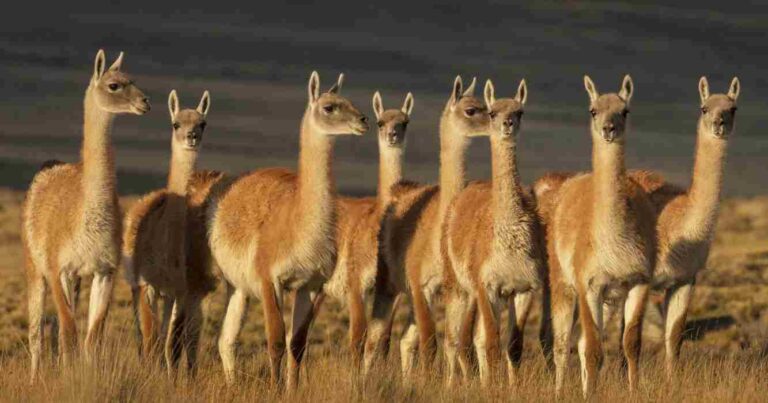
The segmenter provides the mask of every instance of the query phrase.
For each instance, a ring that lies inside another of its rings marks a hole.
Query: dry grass
[[[208,298],[201,350],[201,369],[193,380],[183,374],[171,380],[162,369],[138,361],[130,305],[130,293],[124,281],[118,281],[109,320],[106,343],[100,357],[91,363],[79,359],[71,368],[58,368],[49,352],[40,383],[33,388],[28,385],[28,360],[26,344],[26,294],[18,234],[20,193],[0,190],[0,369],[0,401],[164,401],[250,401],[254,400],[407,401],[554,400],[552,375],[546,370],[535,342],[538,314],[531,319],[521,379],[515,387],[506,387],[501,380],[488,388],[481,387],[476,381],[451,390],[443,388],[439,367],[411,384],[402,384],[398,372],[398,348],[393,348],[387,364],[367,380],[360,379],[358,370],[349,366],[346,359],[346,316],[339,304],[327,303],[311,332],[309,357],[300,389],[294,394],[284,394],[269,385],[260,305],[252,302],[242,335],[239,355],[240,381],[236,386],[226,387],[215,348],[215,342],[222,316],[224,299],[221,291]],[[635,395],[628,395],[618,367],[615,326],[610,329],[607,348],[609,352],[600,382],[599,397],[601,401],[629,400],[634,401],[763,401],[768,392],[767,366],[768,336],[768,197],[726,201],[723,207],[717,236],[708,268],[701,277],[689,321],[689,336],[683,350],[684,367],[677,382],[670,382],[661,372],[658,318],[651,309],[646,321],[641,388]],[[580,400],[577,361],[574,353],[565,400]],[[81,333],[86,308],[84,296],[78,315]],[[48,303],[48,316],[53,318],[53,308]],[[395,343],[401,330],[398,326],[395,330]]]

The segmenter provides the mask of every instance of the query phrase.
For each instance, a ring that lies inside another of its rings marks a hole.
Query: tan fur
[[[366,369],[385,347],[380,345],[382,338],[389,338],[389,334],[384,334],[394,298],[391,287],[381,283],[377,288],[377,278],[387,279],[386,266],[379,264],[379,241],[380,223],[390,203],[392,186],[402,179],[402,158],[404,153],[406,128],[413,105],[413,96],[408,94],[401,110],[384,110],[378,91],[373,98],[374,111],[377,118],[379,151],[379,183],[377,196],[373,198],[355,198],[339,197],[338,202],[338,230],[336,238],[338,246],[336,267],[331,278],[324,287],[325,293],[347,303],[350,317],[349,332],[351,349],[356,359],[362,358],[363,344],[367,327],[365,305],[367,297],[373,293],[382,294],[374,297],[378,303],[372,320],[373,329],[369,342],[374,351],[367,353]]]
[[[585,86],[591,98],[591,129],[593,141],[593,173],[575,175],[566,180],[556,190],[540,192],[539,202],[545,206],[551,203],[554,207],[550,214],[545,214],[548,242],[549,269],[554,337],[557,390],[561,391],[568,353],[575,298],[578,298],[579,315],[583,329],[579,347],[582,370],[582,383],[584,396],[593,394],[602,357],[601,342],[603,302],[624,306],[627,313],[624,341],[624,350],[629,366],[630,389],[636,389],[638,377],[639,334],[642,323],[642,314],[655,257],[654,210],[649,198],[635,182],[627,179],[624,166],[624,135],[629,101],[632,90],[631,78],[626,76],[620,94],[599,95],[591,80],[585,76]],[[536,184],[533,189],[542,188],[543,184]]]
[[[195,174],[195,166],[206,123],[206,118],[210,105],[210,98],[206,90],[197,110],[189,109],[180,111],[176,92],[172,91],[169,98],[172,131],[170,168],[167,187],[149,194],[136,202],[126,214],[123,247],[125,274],[133,289],[135,313],[141,335],[143,354],[151,354],[155,348],[158,325],[156,308],[158,298],[163,299],[165,305],[174,306],[170,316],[164,315],[160,329],[167,331],[163,336],[167,369],[172,370],[177,366],[182,350],[186,349],[188,368],[195,370],[197,341],[201,325],[200,304],[207,293],[216,287],[207,264],[209,260],[203,255],[207,249],[200,208],[210,187],[217,176],[207,173]],[[196,255],[188,255],[194,250]]]
[[[137,88],[130,77],[121,71],[122,53],[110,68],[106,70],[104,52],[100,50],[95,59],[93,76],[85,93],[83,143],[80,162],[73,164],[59,164],[43,170],[34,177],[27,194],[22,213],[22,230],[29,282],[30,330],[30,345],[32,360],[32,379],[36,377],[42,345],[41,324],[46,283],[51,289],[58,313],[60,346],[64,360],[68,361],[77,344],[74,314],[80,276],[94,275],[89,309],[86,347],[89,352],[98,339],[103,328],[110,301],[114,273],[120,261],[120,213],[117,201],[114,155],[110,135],[115,115],[128,113],[140,115],[149,111],[149,104],[142,91]]]
[[[365,118],[350,102],[338,94],[342,77],[328,93],[319,94],[319,75],[313,73],[308,86],[309,100],[301,127],[298,173],[282,168],[261,169],[241,176],[225,186],[218,186],[214,189],[215,201],[212,205],[209,226],[211,252],[227,283],[234,289],[228,307],[219,347],[228,381],[234,381],[234,343],[240,328],[248,297],[253,296],[261,299],[266,320],[272,382],[279,382],[281,361],[285,348],[284,326],[281,310],[283,290],[296,290],[288,358],[288,387],[295,387],[298,380],[298,368],[305,346],[307,323],[312,321],[311,294],[319,290],[332,274],[336,258],[336,224],[335,191],[331,169],[333,136],[347,133],[363,134],[368,128]]]
[[[687,313],[697,273],[705,267],[716,223],[727,143],[734,130],[736,103],[740,89],[739,81],[734,77],[728,94],[709,94],[709,84],[703,76],[699,83],[702,110],[697,127],[697,145],[691,185],[687,191],[676,186],[666,183],[660,175],[641,171],[631,173],[632,178],[638,181],[653,201],[658,213],[657,233],[658,241],[657,264],[654,275],[654,286],[665,291],[665,315],[666,325],[665,338],[667,374],[672,377],[677,363]]]
[[[499,358],[499,318],[503,303],[512,299],[518,303],[510,303],[510,344],[507,357],[510,380],[514,380],[521,354],[523,331],[533,291],[541,288],[544,263],[540,231],[533,197],[525,192],[520,182],[516,159],[516,142],[522,120],[523,108],[527,94],[525,81],[521,82],[517,96],[513,99],[495,99],[493,85],[490,80],[486,84],[486,101],[491,117],[489,129],[492,165],[492,181],[472,183],[455,197],[446,215],[442,249],[448,262],[445,278],[455,280],[447,294],[447,311],[452,315],[446,318],[446,357],[449,364],[448,377],[450,383],[453,376],[459,339],[470,298],[477,300],[481,319],[481,326],[475,339],[480,368],[481,381],[488,383]]]
[[[404,375],[408,376],[414,364],[417,345],[422,365],[429,365],[433,360],[436,348],[435,329],[431,311],[433,300],[443,281],[443,260],[440,251],[440,242],[444,214],[452,200],[465,186],[464,154],[470,137],[486,133],[489,119],[485,105],[472,95],[474,91],[474,81],[465,91],[459,76],[454,83],[453,91],[440,119],[440,186],[419,186],[409,183],[393,187],[393,204],[386,217],[382,234],[385,262],[399,283],[400,289],[410,288],[411,306],[412,311],[406,331],[401,341],[401,358]]]

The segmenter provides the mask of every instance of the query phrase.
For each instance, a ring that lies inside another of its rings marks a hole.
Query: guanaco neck
[[[441,221],[453,198],[465,187],[466,180],[465,179],[466,173],[464,155],[469,142],[464,133],[462,133],[450,124],[447,113],[444,113],[440,122],[440,155],[439,180],[440,184],[439,203],[439,212]]]
[[[185,235],[187,231],[188,189],[189,183],[194,173],[197,157],[197,152],[185,150],[180,145],[172,144],[172,152],[169,170],[164,211],[162,216],[167,229],[168,243],[168,251],[173,256],[183,254]]]
[[[593,151],[593,173],[592,177],[593,183],[593,228],[598,230],[598,235],[601,239],[604,231],[611,235],[619,233],[622,229],[623,220],[627,213],[627,200],[625,188],[625,179],[624,146],[620,142],[606,143],[598,136],[594,136]]]
[[[403,147],[390,147],[382,141],[379,142],[379,173],[377,197],[378,207],[383,210],[390,204],[392,197],[392,187],[402,180],[402,169]]]
[[[114,160],[114,152],[111,141],[111,131],[115,115],[102,109],[97,105],[94,92],[96,88],[93,81],[86,91],[84,102],[84,136],[81,153],[83,172],[82,178],[84,211],[87,219],[92,213],[101,216],[116,202],[116,178]]]
[[[689,198],[684,220],[685,231],[692,234],[702,236],[710,236],[716,223],[716,217],[718,212],[725,156],[727,149],[727,141],[715,138],[710,134],[706,133],[700,121],[698,129],[696,152],[691,185],[689,191]]]
[[[331,166],[334,137],[317,132],[313,127],[310,121],[311,111],[309,106],[302,120],[300,139],[300,147],[298,167],[298,210],[302,224],[312,226],[318,223],[330,222],[334,212],[333,201],[335,186]]]
[[[490,141],[491,145],[492,182],[492,209],[494,228],[501,228],[517,221],[524,212],[522,193],[522,187],[517,167],[516,138],[502,138],[498,135],[491,135]]]

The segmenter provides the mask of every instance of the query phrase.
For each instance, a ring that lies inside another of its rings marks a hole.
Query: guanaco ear
[[[624,78],[620,89],[619,96],[624,100],[626,104],[629,104],[633,93],[633,82],[630,75],[628,73]]]
[[[411,92],[409,92],[406,96],[402,108],[401,107],[402,112],[409,116],[410,116],[414,105],[414,98]]]
[[[474,93],[475,88],[476,84],[476,77],[473,77],[471,84],[469,85],[465,91],[464,90],[463,96],[472,96]]]
[[[495,101],[495,89],[492,82],[489,78],[485,83],[484,92],[484,100],[489,111]]]
[[[461,77],[457,75],[454,81],[454,82],[450,99],[450,104],[455,105],[458,101],[460,98],[463,91],[463,85]]]
[[[728,97],[735,101],[737,100],[740,92],[740,82],[738,78],[739,77],[734,77],[731,82],[728,94],[727,93]]]
[[[344,77],[344,73],[340,73],[336,83],[328,90],[329,93],[338,94],[340,91],[343,83]]]
[[[591,79],[588,75],[584,75],[584,82],[585,88],[592,102],[596,101],[599,96],[598,92],[595,85]]]
[[[204,116],[203,117],[207,116],[210,106],[210,95],[208,90],[206,90],[202,96],[202,97],[197,108],[197,112]]]
[[[377,120],[380,119],[384,111],[382,103],[382,100],[379,91],[376,91],[373,97],[372,101],[373,105],[373,109]]]
[[[311,74],[308,84],[308,93],[309,103],[312,104],[316,103],[319,98],[320,94],[319,90],[320,82],[319,75],[315,70]]]
[[[698,87],[701,101],[702,106],[710,96],[709,86],[707,78],[704,76],[702,76],[699,81]]]
[[[515,99],[523,105],[527,104],[526,103],[528,94],[526,80],[522,79],[519,85]]]
[[[119,56],[118,57],[109,68],[110,71],[119,71],[123,62],[124,52],[120,52]]]
[[[104,73],[105,69],[105,54],[102,48],[97,53],[94,61],[94,65],[93,80],[97,80],[101,78]]]
[[[175,119],[175,115],[179,112],[179,103],[176,90],[175,89],[170,92],[168,100],[168,106],[172,123]]]

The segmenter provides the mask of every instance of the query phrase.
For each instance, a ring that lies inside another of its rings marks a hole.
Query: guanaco
[[[368,129],[367,119],[352,103],[339,94],[343,80],[343,74],[329,91],[321,94],[319,75],[313,71],[308,84],[308,103],[301,125],[298,173],[280,167],[257,170],[216,186],[208,215],[209,239],[212,255],[229,288],[229,300],[219,341],[219,350],[227,380],[232,383],[235,378],[235,356],[234,346],[241,328],[249,297],[259,297],[263,307],[270,363],[270,372],[273,383],[279,382],[286,341],[282,307],[284,290],[294,291],[291,331],[288,340],[288,370],[287,385],[289,389],[297,387],[300,362],[305,350],[307,333],[318,304],[312,298],[322,298],[321,288],[331,275],[336,263],[336,194],[331,168],[333,143],[337,135],[348,134],[363,135]]]
[[[22,208],[22,237],[28,286],[29,332],[31,363],[31,380],[36,380],[43,341],[43,320],[45,295],[49,286],[58,313],[60,354],[63,362],[70,362],[77,345],[75,314],[79,294],[81,277],[93,275],[88,313],[88,326],[85,342],[86,352],[92,352],[103,331],[112,293],[114,274],[120,262],[121,220],[117,197],[115,168],[111,134],[114,118],[120,114],[143,115],[150,110],[149,100],[135,84],[132,78],[121,70],[124,57],[122,52],[110,67],[106,68],[104,50],[99,50],[94,61],[93,73],[85,93],[83,136],[81,161],[71,164],[54,161],[46,162],[33,179]]]
[[[210,176],[196,173],[196,164],[201,146],[211,102],[209,92],[205,91],[197,108],[180,110],[177,93],[174,89],[169,95],[168,104],[172,126],[171,139],[171,156],[167,186],[144,196],[132,206],[126,215],[123,239],[123,263],[126,277],[132,289],[134,312],[143,355],[150,356],[155,351],[160,327],[165,353],[165,361],[169,370],[176,368],[183,348],[187,353],[188,368],[193,371],[196,367],[197,345],[202,318],[201,303],[206,294],[215,288],[215,282],[203,262],[189,256],[192,243],[192,228],[196,223],[195,217],[189,217],[196,212],[191,204],[192,192],[201,188],[200,183]],[[163,299],[163,314],[161,327],[157,316],[157,304]]]
[[[642,320],[656,254],[654,206],[639,184],[627,178],[624,162],[625,134],[630,101],[633,93],[633,82],[627,74],[618,93],[600,95],[591,79],[585,75],[584,84],[590,98],[591,131],[593,144],[592,160],[593,172],[576,175],[564,179],[556,177],[559,186],[555,186],[547,176],[533,185],[541,208],[550,213],[545,214],[549,264],[549,287],[551,294],[551,313],[554,336],[554,357],[556,369],[556,391],[561,393],[567,362],[575,306],[577,303],[582,332],[578,345],[581,364],[582,392],[586,398],[594,392],[603,355],[602,348],[603,302],[622,307],[625,314],[625,328],[623,334],[623,349],[627,361],[630,391],[637,389]]]

